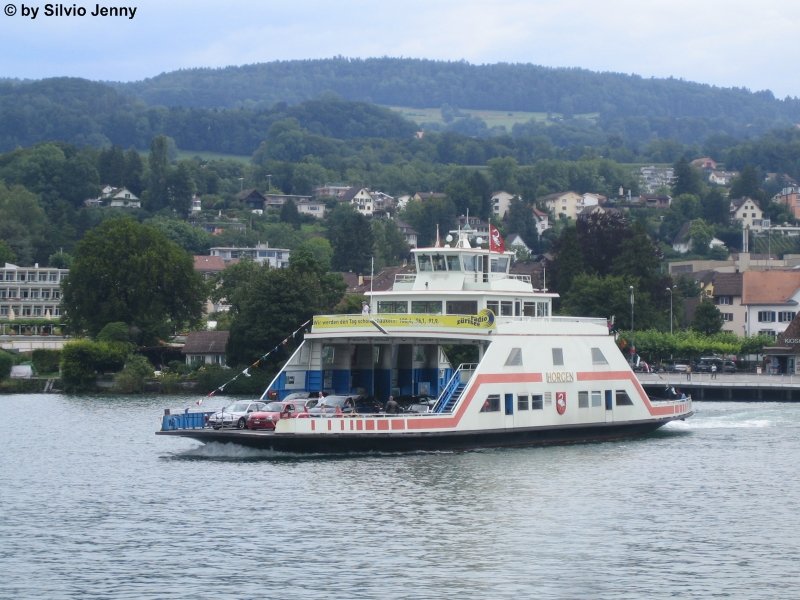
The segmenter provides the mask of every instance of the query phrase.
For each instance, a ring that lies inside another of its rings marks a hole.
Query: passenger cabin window
[[[601,391],[591,391],[591,407],[598,407],[602,406],[602,395]]]
[[[578,391],[578,408],[589,408],[589,393],[586,391]]]
[[[454,255],[447,255],[446,257],[447,267],[448,271],[461,271],[460,261],[458,256]]]
[[[509,354],[505,363],[505,366],[522,366],[522,357],[520,348],[512,348]]]
[[[526,395],[518,395],[517,400],[517,411],[525,411],[529,410],[529,397]]]
[[[491,272],[496,273],[506,273],[508,269],[509,258],[504,256],[503,257],[493,258],[490,261],[490,268]]]
[[[406,301],[378,301],[377,306],[377,313],[404,314],[408,312],[408,306]]]
[[[446,301],[446,314],[458,314],[473,315],[478,313],[478,305],[477,301]]]
[[[510,301],[502,301],[500,304],[500,315],[505,316],[513,316],[513,303]]]
[[[592,363],[595,365],[607,365],[608,361],[607,360],[600,349],[596,347],[592,347],[591,349]]]
[[[433,270],[441,272],[442,271],[446,271],[446,261],[444,256],[440,254],[437,254],[432,256],[433,266]]]
[[[543,395],[531,395],[531,410],[543,410]]]
[[[498,412],[500,409],[500,395],[498,394],[488,395],[482,407],[480,412]]]
[[[552,348],[552,357],[554,366],[564,366],[563,352],[563,348]]]
[[[477,271],[477,263],[475,255],[469,255],[462,257],[464,270],[469,272],[473,272]]]
[[[442,309],[442,305],[441,301],[411,301],[411,314],[441,314]]]
[[[499,315],[499,301],[493,300],[491,300],[486,302],[486,307],[490,310],[496,315]]]
[[[417,255],[418,269],[419,272],[428,271],[432,271],[433,269],[431,262],[430,255]]]
[[[625,390],[616,390],[615,397],[616,395],[616,406],[630,406],[634,404],[631,399]]]
[[[549,310],[550,306],[548,302],[537,302],[537,316],[543,317],[544,316],[549,316],[550,312]]]

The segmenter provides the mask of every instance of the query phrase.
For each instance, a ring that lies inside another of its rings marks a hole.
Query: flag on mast
[[[491,252],[505,252],[505,245],[504,241],[497,228],[490,224],[489,227],[490,249]]]

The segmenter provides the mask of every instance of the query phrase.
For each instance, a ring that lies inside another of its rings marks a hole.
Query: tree
[[[271,356],[272,360],[287,358],[283,342],[286,341],[286,351],[290,350],[287,337],[316,313],[328,311],[339,301],[346,288],[341,276],[325,272],[310,252],[302,250],[292,254],[289,269],[270,269],[249,261],[243,261],[225,270],[219,292],[227,297],[231,306],[232,320],[227,354],[230,364],[247,364],[275,349]]]
[[[518,233],[528,247],[533,251],[537,251],[539,244],[538,233],[535,222],[531,205],[515,196],[510,202],[509,209],[504,218],[506,236],[513,233]]]
[[[0,263],[16,263],[16,256],[13,251],[4,240],[0,239]]]
[[[289,224],[295,229],[299,230],[302,222],[302,218],[293,200],[287,198],[281,207],[279,214],[279,218],[281,222]]]
[[[555,258],[551,272],[551,287],[564,296],[569,290],[574,279],[586,270],[582,250],[575,227],[567,226],[554,245],[553,250]]]
[[[1,381],[9,377],[12,367],[14,363],[14,359],[12,355],[5,351],[0,349],[0,381]]]
[[[693,252],[702,255],[708,255],[710,248],[710,244],[713,238],[713,230],[703,219],[695,219],[690,224],[689,231],[689,235],[691,242]]]
[[[194,270],[191,256],[152,227],[139,224],[127,217],[109,220],[89,231],[77,246],[70,273],[64,285],[62,302],[66,324],[73,331],[86,331],[95,337],[107,323],[124,322],[132,331],[134,340],[139,343],[150,343],[171,333],[176,329],[199,320],[206,295],[201,278]]]
[[[738,176],[732,180],[729,195],[730,198],[735,199],[748,197],[754,199],[759,205],[763,204],[764,194],[760,183],[764,178],[759,174],[757,169],[753,165],[748,165],[743,168]]]
[[[675,179],[672,190],[673,195],[689,194],[700,195],[703,187],[699,172],[691,166],[686,158],[682,156],[674,165],[674,175]]]
[[[716,306],[709,300],[701,301],[695,312],[694,318],[691,325],[692,329],[707,335],[711,335],[720,332],[724,324],[724,320],[722,315]]]
[[[155,212],[169,205],[169,185],[168,178],[169,172],[168,149],[168,137],[161,135],[153,139],[151,145],[148,160],[149,174],[147,190],[147,207],[150,211]]]
[[[364,273],[369,271],[373,249],[373,237],[369,221],[349,204],[339,204],[330,214],[327,220],[328,230],[328,237],[333,248],[332,269],[340,271],[350,271],[356,273]]]

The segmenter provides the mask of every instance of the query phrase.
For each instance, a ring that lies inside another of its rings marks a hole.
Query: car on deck
[[[246,428],[255,430],[259,429],[274,430],[277,421],[284,418],[296,418],[299,416],[307,416],[310,408],[317,404],[317,398],[300,398],[269,402],[263,410],[257,411],[249,414],[246,424]]]
[[[219,429],[225,427],[235,427],[239,429],[245,429],[247,425],[247,417],[252,413],[264,409],[267,403],[262,401],[238,401],[229,405],[210,415],[207,420],[207,425],[215,429]]]
[[[327,395],[313,407],[308,410],[309,416],[315,417],[326,416],[335,416],[345,414],[351,414],[356,413],[354,397],[346,395]]]

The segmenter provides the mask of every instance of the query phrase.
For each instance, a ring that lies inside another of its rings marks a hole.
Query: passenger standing
[[[385,412],[389,414],[396,414],[400,412],[400,407],[397,401],[390,395],[388,398],[385,408]]]
[[[368,303],[363,301],[362,306],[362,315],[369,315],[370,313],[370,308]]]
[[[712,364],[711,367],[711,377],[712,379],[716,379],[717,371],[717,366],[716,364]]]
[[[687,381],[691,381],[691,376],[692,370],[691,365],[687,365],[686,375],[686,379]]]

